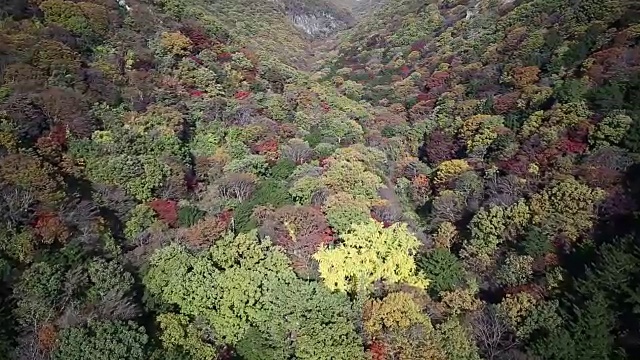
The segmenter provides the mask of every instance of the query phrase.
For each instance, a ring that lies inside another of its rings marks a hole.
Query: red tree
[[[387,351],[386,347],[384,343],[376,340],[372,342],[369,346],[369,352],[371,356],[371,360],[386,360],[386,355]]]
[[[178,208],[177,206],[177,202],[172,200],[167,200],[157,199],[150,202],[149,205],[157,214],[160,219],[170,226],[175,226],[178,218],[177,212]]]
[[[423,152],[428,162],[433,166],[437,166],[442,162],[448,160],[453,159],[458,148],[452,136],[445,133],[440,130],[434,130],[427,138],[423,145]]]
[[[495,111],[499,114],[504,114],[509,112],[515,109],[517,105],[517,100],[519,99],[520,93],[518,92],[512,92],[506,94],[500,95],[494,98],[494,103],[493,107]]]
[[[51,244],[56,241],[61,242],[65,242],[69,238],[70,234],[69,230],[59,217],[52,213],[41,213],[37,218],[34,227],[34,233],[40,237],[43,243],[47,244]]]
[[[181,33],[188,37],[191,41],[193,45],[193,49],[198,52],[202,50],[210,48],[214,44],[210,37],[206,34],[206,30],[198,25],[189,24],[183,26],[179,29]]]
[[[425,83],[425,87],[427,91],[431,89],[438,88],[444,86],[450,75],[448,72],[444,71],[436,71],[427,79]]]

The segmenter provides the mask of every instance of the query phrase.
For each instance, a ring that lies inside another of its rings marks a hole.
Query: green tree
[[[62,265],[52,265],[46,262],[37,262],[27,269],[22,273],[19,280],[14,289],[14,295],[17,300],[17,307],[15,312],[21,322],[27,324],[38,323],[48,319],[55,318],[56,313],[62,294],[61,290],[64,279],[64,271]]]
[[[535,226],[531,226],[526,233],[524,239],[519,243],[519,247],[524,254],[529,255],[535,258],[541,257],[553,251],[554,249],[553,245],[550,240],[549,236],[543,232],[540,228]]]
[[[147,360],[146,345],[148,341],[144,328],[133,323],[115,322],[94,322],[85,327],[74,327],[62,330],[59,336],[59,343],[52,355],[53,360],[82,360],[86,359],[109,360],[119,360],[123,359],[136,360]]]
[[[532,279],[533,273],[533,268],[534,258],[528,255],[524,255],[508,254],[503,263],[498,270],[496,276],[499,283],[505,286],[515,286],[527,284]]]
[[[436,336],[444,353],[446,354],[446,358],[450,360],[480,360],[479,351],[476,345],[470,336],[470,332],[457,318],[453,317],[436,326]]]
[[[482,209],[475,214],[469,225],[471,232],[471,238],[464,246],[463,251],[466,256],[477,258],[484,263],[490,262],[490,257],[497,249],[499,244],[503,241],[504,233],[506,229],[506,221],[505,217],[507,213],[504,208],[497,206],[492,206],[487,209]]]
[[[429,288],[434,294],[438,294],[443,291],[448,291],[452,290],[463,283],[465,278],[465,271],[462,262],[453,254],[447,249],[439,248],[431,251],[422,256],[418,261],[418,267],[431,281]]]
[[[285,358],[293,356],[298,359],[362,359],[363,349],[355,331],[354,318],[349,302],[345,294],[333,293],[319,285],[297,278],[284,254],[272,248],[269,242],[258,240],[255,231],[234,237],[230,235],[214,244],[206,253],[194,255],[177,245],[172,245],[156,252],[151,260],[149,269],[143,280],[151,297],[158,301],[177,306],[182,315],[203,320],[211,328],[216,344],[247,344],[242,341],[247,335],[254,338],[275,354],[281,354]],[[180,328],[189,328],[180,317]]]
[[[215,346],[206,342],[207,333],[207,329],[191,321],[188,316],[177,314],[166,313],[158,315],[156,319],[159,324],[161,331],[160,339],[162,343],[163,349],[175,352],[184,354],[188,353],[193,360],[203,360],[215,358],[218,352]]]

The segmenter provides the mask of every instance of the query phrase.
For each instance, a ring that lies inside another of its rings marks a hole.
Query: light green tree
[[[323,207],[328,222],[334,230],[341,234],[348,232],[353,224],[367,223],[370,218],[370,210],[367,205],[366,201],[354,198],[351,194],[340,192],[339,193],[329,196]]]
[[[540,193],[533,196],[530,205],[533,224],[541,228],[547,234],[561,234],[573,241],[577,240],[581,234],[587,231],[592,227],[597,203],[605,198],[605,192],[598,188],[592,188],[579,182],[573,178],[555,182]]]
[[[622,140],[633,123],[633,119],[625,114],[619,113],[615,113],[608,116],[597,124],[595,131],[589,136],[589,144],[597,148],[617,144]]]
[[[333,293],[316,283],[309,283],[296,277],[284,254],[272,248],[269,242],[257,240],[257,232],[235,236],[229,235],[212,246],[207,253],[195,255],[178,245],[171,245],[156,252],[151,260],[149,269],[143,280],[149,294],[154,300],[176,306],[181,316],[159,318],[172,333],[163,335],[169,342],[177,344],[194,341],[192,320],[198,318],[211,328],[215,344],[237,344],[247,351],[245,338],[249,337],[274,354],[280,354],[278,358],[291,358],[311,360],[334,359],[342,360],[363,359],[364,351],[355,329],[355,316],[345,294]],[[209,350],[200,343],[199,348],[205,355]],[[196,357],[203,360],[207,357]]]
[[[450,360],[480,360],[478,349],[471,337],[467,328],[461,324],[459,320],[455,317],[451,317],[444,322],[438,325],[435,332],[437,338],[443,351],[446,355],[446,358]]]
[[[383,186],[382,181],[379,176],[367,170],[363,163],[359,162],[338,161],[330,165],[329,169],[324,173],[322,178],[325,186],[329,189],[335,192],[346,192],[358,199],[366,200],[370,200],[377,197],[377,190]]]

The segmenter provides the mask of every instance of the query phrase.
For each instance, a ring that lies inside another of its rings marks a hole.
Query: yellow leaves
[[[376,338],[382,336],[385,332],[398,330],[402,331],[407,330],[411,327],[416,325],[421,326],[428,330],[432,329],[430,320],[426,315],[421,312],[421,307],[414,295],[404,292],[398,292],[387,295],[384,299],[372,299],[367,301],[364,306],[364,316],[363,314],[364,329],[371,338]]]
[[[166,51],[172,55],[178,55],[180,56],[187,55],[191,49],[193,44],[192,44],[191,40],[180,32],[163,32],[161,35],[160,44]]]
[[[497,128],[503,125],[503,118],[499,116],[485,115],[474,115],[464,122],[460,131],[460,136],[466,140],[467,149],[472,149],[489,146],[497,137]]]
[[[460,159],[455,159],[449,160],[443,162],[438,166],[436,175],[434,181],[437,184],[442,184],[450,180],[456,176],[461,174],[464,172],[471,170],[471,168],[466,160]]]
[[[441,293],[442,299],[441,303],[449,314],[453,315],[453,316],[472,311],[479,309],[482,303],[476,296],[477,292],[470,288],[463,289],[459,288],[454,290]]]
[[[466,139],[471,138],[484,122],[489,121],[492,117],[492,115],[474,115],[465,121],[461,129],[461,136]]]
[[[408,57],[407,57],[410,62],[414,62],[419,59],[420,59],[421,55],[422,54],[418,51],[415,51],[415,50],[410,53],[409,53]]]
[[[158,131],[163,135],[174,135],[176,130],[181,126],[183,120],[182,118],[182,114],[173,108],[162,105],[157,105],[155,104],[148,107],[147,111],[143,114],[131,112],[126,115],[124,121],[126,126],[131,128],[138,133],[145,133],[153,129]]]
[[[523,138],[527,138],[534,134],[536,131],[542,124],[544,117],[544,111],[536,111],[527,118],[520,129],[520,136]]]
[[[72,73],[79,69],[81,65],[79,54],[75,52],[67,46],[59,42],[51,40],[42,40],[36,45],[36,49],[34,53],[32,63],[39,69],[51,72],[56,71],[64,71]]]
[[[394,359],[407,360],[446,360],[442,346],[428,316],[422,313],[422,305],[418,296],[405,292],[389,293],[384,299],[369,300],[364,304],[363,325],[366,333],[371,340],[381,339],[385,342],[387,354],[392,355]],[[420,334],[420,336],[413,336],[413,334]]]
[[[498,306],[500,313],[512,324],[517,324],[522,322],[531,310],[535,307],[537,300],[531,295],[525,292],[523,292],[516,294],[508,294]]]
[[[533,224],[539,225],[546,229],[551,233],[560,233],[565,236],[568,240],[573,241],[577,240],[580,235],[591,228],[592,224],[592,220],[595,216],[595,209],[596,203],[603,199],[607,193],[598,188],[593,189],[579,182],[573,178],[569,178],[546,188],[543,192],[533,196],[530,205]]]
[[[456,226],[450,222],[446,221],[439,225],[434,238],[435,246],[439,248],[449,248],[454,241],[457,236],[458,236],[458,232]]]
[[[419,241],[408,229],[406,224],[398,223],[386,228],[380,223],[371,219],[366,223],[353,225],[350,232],[341,236],[343,242],[340,246],[329,249],[324,249],[313,255],[319,264],[319,271],[325,284],[329,289],[350,292],[358,291],[364,288],[369,288],[377,281],[382,280],[392,283],[404,283],[420,288],[425,288],[429,281],[417,275],[417,269],[413,256],[420,245]]]
[[[526,203],[524,199],[520,199],[518,202],[510,206],[506,211],[506,217],[508,220],[507,226],[510,231],[514,237],[523,231],[529,223],[531,218],[531,213],[529,207]]]

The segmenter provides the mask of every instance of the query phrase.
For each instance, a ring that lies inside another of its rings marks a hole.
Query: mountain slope
[[[636,100],[640,90],[640,13],[636,2],[547,0],[517,1],[159,0],[3,1],[0,25],[0,330],[0,359],[344,360],[631,359],[639,344],[637,279],[640,267],[638,232],[640,110]]]

